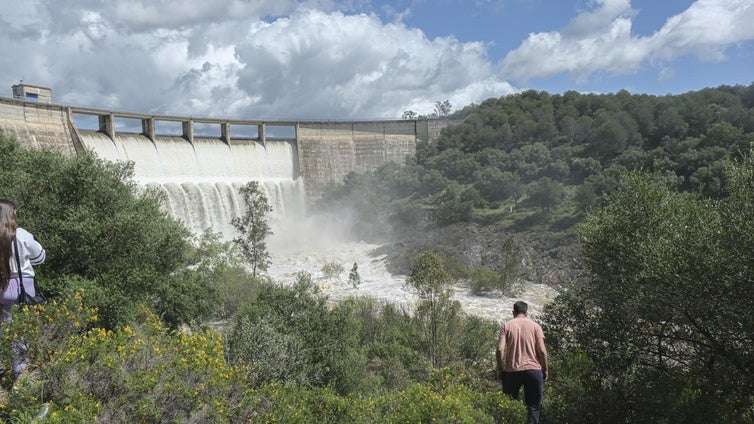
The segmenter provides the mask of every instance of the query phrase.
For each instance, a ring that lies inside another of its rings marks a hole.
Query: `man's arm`
[[[504,335],[501,330],[498,341],[497,346],[496,353],[497,373],[498,379],[502,379],[502,374],[504,370],[505,365],[504,364],[504,357],[506,346],[506,341]]]
[[[548,379],[548,356],[544,340],[544,338],[537,338],[536,350],[537,358],[540,363],[542,367],[543,377],[545,381]]]

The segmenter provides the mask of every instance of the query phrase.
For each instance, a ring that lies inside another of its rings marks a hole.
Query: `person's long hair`
[[[1,277],[0,284],[2,291],[6,290],[9,284],[11,270],[10,267],[12,252],[12,243],[15,236],[17,226],[16,219],[16,206],[12,201],[5,199],[0,199],[0,271]]]

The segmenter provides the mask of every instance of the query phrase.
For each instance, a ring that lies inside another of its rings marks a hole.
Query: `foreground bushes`
[[[4,326],[0,348],[2,365],[8,370],[11,337],[22,333],[30,349],[31,363],[28,376],[16,383],[17,391],[7,390],[12,382],[4,379],[0,405],[0,420],[28,422],[47,402],[49,411],[44,421],[52,423],[91,422],[334,422],[342,423],[429,422],[467,423],[520,422],[525,414],[521,404],[506,398],[497,390],[487,391],[474,388],[469,382],[454,378],[448,370],[435,371],[427,381],[410,383],[405,389],[370,393],[352,392],[346,395],[339,394],[331,387],[313,387],[307,384],[283,384],[273,381],[256,386],[250,378],[249,361],[232,366],[225,358],[225,348],[221,334],[210,330],[189,332],[171,330],[144,306],[135,311],[141,324],[109,330],[97,327],[98,318],[95,310],[82,306],[86,291],[78,290],[46,305],[15,311],[14,321]]]
[[[591,278],[584,285],[560,296],[548,308],[544,319],[553,358],[553,395],[545,399],[557,414],[556,422],[606,422],[705,423],[709,422],[754,423],[754,289],[754,150],[743,159],[727,168],[723,198],[716,200],[702,199],[670,189],[661,175],[629,174],[604,207],[589,214],[581,230],[585,266]]]

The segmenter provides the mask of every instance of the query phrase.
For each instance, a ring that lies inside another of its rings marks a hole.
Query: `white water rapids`
[[[416,295],[406,284],[406,275],[394,275],[388,272],[384,256],[374,256],[373,252],[381,246],[367,243],[331,240],[326,243],[276,243],[274,238],[270,244],[272,259],[272,266],[269,273],[275,280],[288,283],[294,281],[297,272],[303,270],[311,273],[315,282],[322,292],[334,301],[353,296],[366,296],[387,302],[399,304],[411,311],[417,299]],[[518,300],[525,300],[529,305],[530,316],[536,317],[544,305],[552,301],[557,294],[555,290],[545,284],[521,283],[514,288],[515,297],[498,295],[478,296],[471,294],[467,286],[454,286],[454,298],[460,302],[465,312],[500,322],[510,318],[513,303]],[[341,264],[344,270],[337,278],[328,278],[322,270],[323,265],[334,262]],[[354,262],[357,264],[361,282],[356,289],[348,282],[348,275]]]
[[[351,296],[368,296],[382,301],[400,304],[411,310],[416,300],[414,293],[406,287],[405,276],[389,274],[384,258],[371,253],[381,246],[351,241],[336,228],[306,216],[304,182],[296,173],[297,154],[294,143],[280,140],[263,143],[248,140],[227,144],[215,139],[199,139],[191,143],[181,137],[159,137],[154,143],[142,135],[118,134],[114,141],[101,132],[82,132],[82,140],[88,150],[109,161],[133,161],[136,182],[143,186],[155,188],[165,194],[167,212],[197,234],[208,228],[223,235],[225,239],[231,239],[234,231],[230,221],[241,214],[244,207],[237,191],[246,182],[253,180],[260,182],[273,208],[271,219],[274,234],[267,243],[273,261],[268,273],[274,280],[284,284],[291,283],[299,271],[309,272],[322,293],[335,301]],[[522,283],[516,288],[515,298],[500,296],[473,296],[466,287],[456,286],[454,296],[468,313],[502,322],[510,316],[513,302],[523,300],[530,304],[530,315],[535,316],[558,292],[543,284]],[[321,268],[327,263],[339,263],[345,270],[338,278],[325,278]],[[362,283],[355,289],[348,283],[348,273],[355,262]]]

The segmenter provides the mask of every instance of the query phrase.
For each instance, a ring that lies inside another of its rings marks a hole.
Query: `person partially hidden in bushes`
[[[524,301],[517,301],[513,307],[513,318],[504,323],[499,332],[496,355],[498,378],[502,380],[502,388],[504,393],[517,400],[521,386],[524,386],[524,400],[528,413],[529,423],[538,424],[543,396],[544,381],[548,379],[547,353],[544,341],[544,335],[541,326],[527,317],[528,305]]]
[[[40,264],[45,260],[45,251],[29,232],[17,226],[16,220],[17,214],[16,206],[12,201],[5,199],[0,199],[0,286],[2,290],[0,297],[0,308],[3,317],[0,324],[12,320],[11,311],[13,305],[17,304],[20,296],[20,284],[24,285],[25,291],[32,296],[36,294],[35,290],[34,279],[35,274],[32,266]],[[14,377],[17,378],[26,367],[29,359],[25,355],[26,347],[21,340],[12,340],[13,368]],[[17,251],[20,264],[20,271],[15,256]]]

